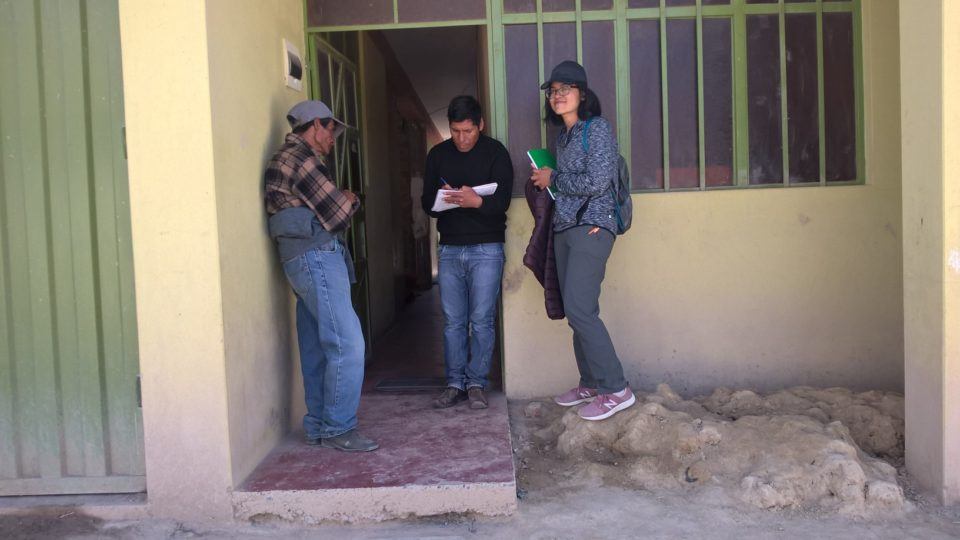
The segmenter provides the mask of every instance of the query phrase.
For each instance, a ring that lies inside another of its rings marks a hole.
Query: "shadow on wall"
[[[276,333],[287,337],[281,341],[281,350],[276,362],[281,388],[299,389],[300,395],[293,395],[285,404],[276,421],[282,426],[291,426],[290,418],[292,403],[302,402],[302,384],[293,384],[294,367],[299,366],[299,353],[296,345],[295,308],[296,299],[286,280],[275,246],[268,233],[266,210],[262,209],[260,216],[263,233],[259,241],[261,248],[269,251],[272,262],[265,287],[270,293],[270,303],[269,308]],[[271,105],[271,117],[282,120],[272,123],[270,131],[264,139],[261,148],[261,179],[258,185],[259,195],[263,199],[263,188],[262,173],[273,154],[289,132],[286,116],[290,106],[278,95],[274,95]]]

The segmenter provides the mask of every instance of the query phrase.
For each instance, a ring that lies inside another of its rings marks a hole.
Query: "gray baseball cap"
[[[316,119],[332,118],[335,124],[334,137],[339,137],[345,129],[345,124],[338,119],[336,119],[328,106],[319,100],[306,100],[300,102],[290,109],[286,117],[292,131]]]

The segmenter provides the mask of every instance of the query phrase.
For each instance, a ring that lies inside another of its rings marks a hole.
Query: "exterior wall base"
[[[239,520],[252,521],[276,520],[311,525],[327,522],[365,522],[453,513],[471,513],[487,516],[511,515],[517,508],[516,486],[514,482],[499,483],[420,486],[416,485],[397,487],[301,491],[233,492],[235,518]]]
[[[146,519],[152,517],[145,493],[137,494],[109,495],[44,496],[28,497],[6,497],[0,500],[0,516],[33,516],[42,515],[51,516],[80,515],[106,521]]]

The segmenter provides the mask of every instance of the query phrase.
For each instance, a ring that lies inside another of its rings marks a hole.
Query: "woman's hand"
[[[533,168],[530,179],[537,188],[542,190],[550,186],[551,182],[552,169],[548,167],[543,167],[541,168]]]

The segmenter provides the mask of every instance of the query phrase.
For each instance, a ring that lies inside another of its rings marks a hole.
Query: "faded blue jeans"
[[[307,412],[302,421],[306,437],[312,439],[333,437],[353,430],[357,425],[357,416],[364,373],[365,345],[360,323],[352,305],[349,274],[343,257],[343,246],[334,239],[328,245],[311,250],[283,264],[284,272],[297,297],[296,320]]]
[[[447,385],[461,390],[486,386],[496,334],[495,323],[504,259],[503,243],[484,243],[469,245],[441,245],[439,257],[439,281],[442,307],[445,319],[444,334],[444,350]]]

